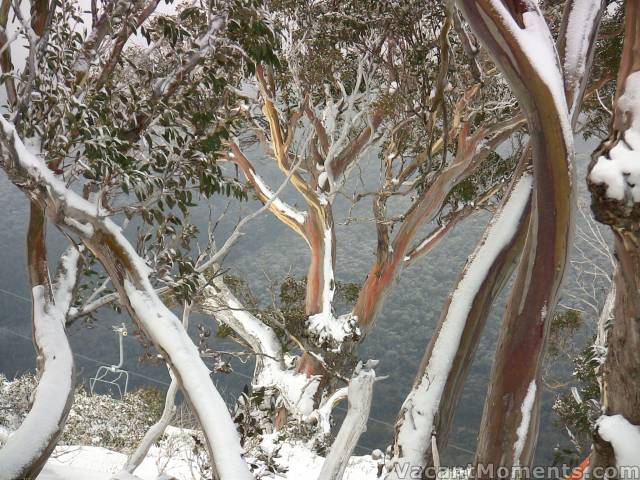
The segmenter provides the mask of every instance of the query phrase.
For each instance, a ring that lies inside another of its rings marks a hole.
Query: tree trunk
[[[640,102],[637,95],[640,81],[640,5],[637,1],[627,1],[625,5],[625,35],[618,77],[610,135],[593,153],[589,171],[588,183],[592,196],[592,209],[597,220],[610,226],[614,234],[617,263],[614,276],[615,300],[612,325],[607,335],[607,355],[601,369],[601,393],[603,414],[608,416],[621,415],[631,424],[640,426],[640,224],[640,199],[634,188],[638,178],[637,169],[639,165],[637,136],[640,132]],[[594,443],[590,461],[591,469],[597,474],[596,467],[606,468],[616,466],[615,452],[611,444],[602,438],[596,425],[594,433]],[[621,155],[632,161],[622,168],[616,167]]]
[[[504,3],[496,0],[458,0],[458,4],[468,22],[506,77],[527,116],[533,152],[534,192],[532,215],[524,251],[507,308],[497,348],[480,430],[476,458],[476,464],[500,466],[528,465],[532,458],[537,435],[540,390],[538,386],[549,326],[557,300],[557,293],[564,274],[571,237],[571,210],[573,203],[571,168],[573,157],[573,142],[561,68],[554,42],[536,2],[529,1]],[[479,478],[489,478],[480,473]]]
[[[305,219],[304,228],[310,248],[310,261],[307,276],[306,301],[306,312],[308,316],[331,311],[332,304],[335,288],[335,277],[334,273],[335,263],[335,233],[331,207],[328,203],[320,210],[310,206],[308,215]]]
[[[508,194],[486,230],[482,240],[468,261],[442,312],[436,331],[432,337],[417,375],[415,385],[404,403],[397,421],[394,454],[397,463],[423,467],[432,465],[431,439],[435,435],[440,452],[446,445],[451,421],[491,305],[510,275],[522,250],[530,218],[532,176],[521,167]],[[397,468],[391,477],[399,472]],[[523,161],[523,167],[529,163]]]

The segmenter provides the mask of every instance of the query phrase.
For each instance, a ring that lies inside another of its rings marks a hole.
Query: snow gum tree
[[[638,321],[638,285],[639,273],[636,178],[637,172],[637,143],[638,87],[637,82],[640,66],[636,53],[640,40],[640,12],[636,3],[626,2],[624,12],[624,36],[613,104],[609,135],[593,153],[589,169],[588,182],[592,197],[592,208],[597,220],[611,227],[613,233],[616,264],[613,282],[614,299],[611,324],[606,332],[606,356],[601,369],[601,403],[603,416],[599,419],[594,430],[594,442],[590,465],[594,472],[596,467],[608,467],[623,466],[628,459],[624,452],[628,447],[629,435],[634,433],[640,424],[640,407],[637,396],[638,372],[637,343],[639,339]]]
[[[281,0],[188,1],[169,8],[163,1],[93,1],[86,12],[78,2],[0,2],[0,65],[6,98],[0,125],[0,166],[31,205],[27,245],[34,342],[38,356],[38,381],[31,410],[22,424],[1,442],[0,479],[36,478],[54,449],[73,399],[73,358],[64,327],[109,305],[129,316],[149,349],[166,363],[172,379],[164,411],[124,466],[119,478],[130,478],[171,420],[178,388],[182,391],[205,436],[213,478],[252,478],[266,462],[265,445],[275,432],[290,442],[302,442],[327,454],[319,478],[341,478],[369,416],[377,362],[357,360],[357,346],[368,333],[394,319],[376,318],[402,272],[429,254],[459,224],[482,208],[493,215],[442,309],[412,387],[396,418],[394,440],[380,464],[393,479],[406,469],[437,465],[491,306],[515,272],[499,338],[476,452],[476,463],[513,467],[531,464],[538,431],[541,365],[572,239],[574,133],[582,114],[594,129],[602,119],[600,104],[585,112],[583,108],[611,78],[604,68],[590,74],[606,2],[597,0],[553,2],[483,0],[450,2],[347,0],[328,2]],[[308,247],[306,279],[283,284],[280,304],[262,310],[225,270],[225,259],[254,217],[268,212]],[[589,174],[595,194],[620,239],[616,294],[634,288],[633,211],[634,174],[615,162],[614,149],[633,150],[633,98],[619,81],[613,132]],[[249,392],[239,398],[232,418],[202,358],[212,353],[186,333],[191,309],[210,315],[256,359]],[[369,268],[355,289],[341,284],[337,228],[338,204],[346,199],[353,205],[371,201],[370,232],[376,243]],[[615,379],[637,367],[636,356],[620,343],[636,334],[630,324],[612,331],[604,374],[607,415],[622,414],[634,425],[633,385]],[[201,233],[191,218],[196,205],[246,201],[252,195],[263,205],[240,219],[225,239],[213,227]],[[48,224],[58,227],[70,242],[52,274],[44,234]],[[633,79],[634,5],[628,8],[621,78]],[[333,440],[331,429],[332,410],[348,399],[348,413]],[[350,180],[360,168],[373,169],[379,181],[371,188]],[[619,318],[633,318],[633,296],[618,298]],[[596,438],[608,466],[613,462],[605,427]],[[260,171],[265,163],[281,174],[279,182],[269,185]],[[597,173],[606,151],[615,167]]]

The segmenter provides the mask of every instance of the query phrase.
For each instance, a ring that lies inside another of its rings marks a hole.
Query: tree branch
[[[51,220],[66,230],[75,233],[102,264],[109,275],[123,302],[134,320],[147,334],[174,372],[202,427],[210,452],[212,468],[221,479],[252,479],[247,465],[243,459],[239,437],[225,403],[209,377],[210,372],[200,358],[199,352],[174,314],[161,302],[149,280],[150,270],[105,211],[66,188],[48,169],[45,164],[26,149],[10,123],[0,117],[0,162],[12,182],[28,195],[36,198],[46,206],[46,212]]]
[[[65,321],[62,313],[55,304],[49,278],[45,242],[46,222],[42,207],[37,201],[32,201],[27,238],[27,252],[29,276],[32,294],[32,321],[34,345],[37,353],[37,366],[39,381],[33,396],[34,400],[30,411],[20,426],[8,439],[0,451],[0,480],[13,480],[17,478],[36,478],[55,447],[64,425],[73,400],[74,389],[73,372],[73,357],[64,328]]]

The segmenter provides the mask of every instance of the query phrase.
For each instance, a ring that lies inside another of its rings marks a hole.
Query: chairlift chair
[[[121,399],[126,395],[128,388],[129,374],[127,370],[121,369],[124,363],[123,338],[127,336],[128,332],[124,323],[119,326],[114,326],[113,331],[118,335],[119,345],[119,363],[116,365],[103,365],[98,368],[94,377],[91,377],[89,382],[91,395],[94,395],[96,383],[102,383],[110,388],[116,388]],[[121,384],[124,380],[124,391],[121,389]]]

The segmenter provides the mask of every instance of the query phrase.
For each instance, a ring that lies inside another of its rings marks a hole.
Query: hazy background
[[[392,440],[392,426],[397,412],[408,391],[443,304],[465,261],[479,239],[489,217],[485,212],[463,221],[435,250],[404,272],[379,315],[375,329],[359,349],[359,356],[364,359],[373,358],[380,360],[376,373],[390,377],[375,386],[372,414],[367,431],[360,441],[358,453],[368,453],[374,448],[384,449]],[[0,372],[10,378],[35,367],[35,359],[31,341],[30,303],[26,278],[25,241],[28,207],[25,197],[0,172],[0,201],[5,215],[0,238]],[[267,212],[251,223],[225,263],[232,273],[239,275],[248,281],[254,294],[264,302],[270,301],[268,286],[271,281],[282,280],[289,272],[298,276],[305,275],[308,258],[307,246],[296,235]],[[442,455],[445,463],[464,464],[472,460],[504,300],[504,294],[493,308],[457,412],[449,447]],[[104,308],[98,315],[98,321],[90,328],[81,320],[70,327],[69,334],[75,356],[78,381],[86,384],[99,365],[117,363],[118,349],[116,336],[111,329],[112,325],[125,321],[133,331],[127,315],[118,316]],[[350,203],[340,196],[335,207],[338,239],[336,277],[341,282],[362,282],[371,264],[376,240],[373,223],[366,221],[343,225]],[[137,362],[142,350],[133,335],[125,337],[125,368],[131,373],[130,386],[153,385],[165,390],[169,380],[165,366]],[[545,389],[536,464],[550,464],[554,447],[564,440],[561,430],[553,424],[554,417],[551,408],[556,393]],[[234,361],[232,374],[215,374],[213,378],[229,404],[250,380],[252,365]],[[377,183],[377,160],[372,156],[353,172],[347,191],[366,188]],[[584,142],[577,138],[577,163],[579,199],[588,202],[584,179],[588,156],[598,142]],[[218,230],[218,243],[222,242],[237,220],[239,213],[252,211],[258,207],[257,202],[251,201],[240,206],[232,206]],[[195,208],[194,219],[205,229],[211,206],[215,216],[226,206],[226,199],[216,198],[212,203]],[[259,170],[274,188],[280,184],[282,177],[267,161],[258,158]],[[55,261],[67,241],[53,228],[49,231],[50,258]],[[371,218],[370,200],[365,199],[351,212],[354,217]],[[565,363],[551,366],[554,374],[570,380],[571,366]],[[193,314],[191,322],[192,330],[201,322],[215,329],[213,319]],[[574,289],[574,273],[570,268],[565,283],[564,303],[570,303],[565,291]],[[228,340],[214,339],[211,345],[222,350],[233,348]],[[288,190],[284,196],[293,203],[297,198]]]

